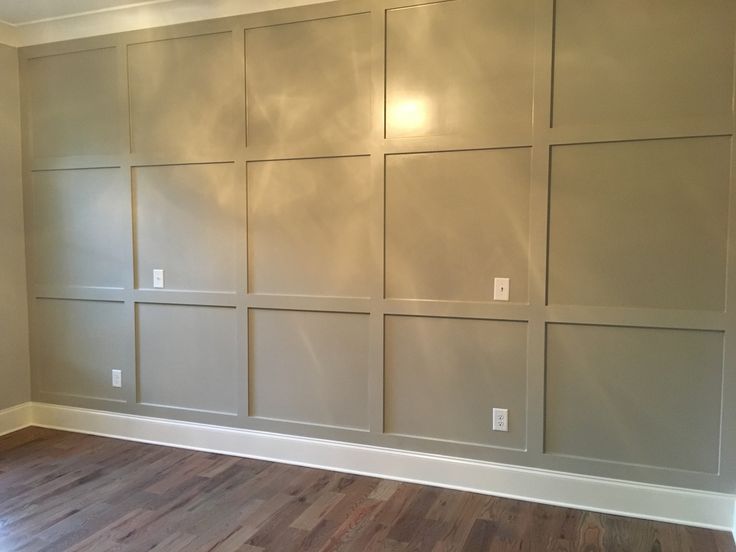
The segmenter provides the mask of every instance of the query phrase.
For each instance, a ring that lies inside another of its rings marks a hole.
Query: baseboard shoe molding
[[[11,433],[32,425],[32,421],[34,405],[30,402],[26,402],[6,409],[0,410],[0,436]]]
[[[33,402],[29,408],[31,425],[148,443],[278,462],[442,487],[553,505],[736,532],[736,497],[732,495],[578,475],[377,447],[263,432],[84,409]]]

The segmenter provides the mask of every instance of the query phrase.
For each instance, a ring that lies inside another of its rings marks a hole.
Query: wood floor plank
[[[36,428],[29,428],[0,438],[0,552],[236,552],[411,552],[599,552],[736,552],[736,546],[728,533],[485,496],[476,494],[253,460]]]
[[[379,482],[379,483],[373,491],[369,496],[370,499],[382,501],[386,501],[390,499],[394,494],[399,487],[400,483],[396,481],[383,480]]]
[[[398,518],[388,535],[388,538],[400,542],[408,543],[413,537],[418,527],[426,516],[430,509],[441,493],[441,490],[431,487],[422,487],[412,502],[411,507],[406,510],[401,517]]]
[[[292,528],[310,531],[314,528],[331,509],[345,497],[343,493],[326,492],[317,498],[291,525]]]

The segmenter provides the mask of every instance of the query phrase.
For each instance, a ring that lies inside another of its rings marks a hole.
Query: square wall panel
[[[137,304],[138,363],[138,402],[146,404],[228,414],[236,414],[238,410],[238,392],[239,386],[237,314],[235,308],[180,305]]]
[[[385,431],[390,433],[519,449],[525,449],[526,405],[526,353],[527,337],[526,322],[520,322],[401,316],[387,316],[385,322]],[[492,432],[492,408],[508,408],[509,432]]]
[[[547,369],[545,453],[710,473],[718,473],[724,336],[721,332],[552,324],[547,328]]]
[[[492,150],[399,155],[388,155],[386,163],[386,297],[397,298],[468,301],[492,301],[494,277],[510,277],[510,301],[520,303],[528,302],[528,274],[530,166],[530,148]]]
[[[365,430],[368,426],[369,344],[369,316],[364,314],[254,309],[249,312],[249,332],[250,416]]]
[[[27,76],[30,118],[30,130],[34,158],[82,155],[116,154],[119,149],[118,74],[116,49],[106,48],[31,59],[27,63]]]
[[[35,303],[34,362],[36,373],[40,375],[39,389],[44,392],[76,397],[115,400],[124,400],[125,389],[112,388],[112,370],[121,370],[124,375],[134,369],[132,362],[132,329],[129,323],[126,306],[122,303],[89,301],[39,299]]]
[[[549,262],[549,303],[599,306],[723,310],[724,306],[730,163],[730,137],[708,137],[578,145],[553,147],[551,163]]]
[[[534,2],[527,0],[467,0],[460,2],[442,2],[386,11],[386,136],[390,138],[435,135],[482,135],[486,137],[520,139],[531,134],[534,54]]]
[[[303,147],[338,146],[364,143],[369,137],[371,125],[371,75],[370,14],[359,14],[250,29],[245,32],[248,133],[248,144],[254,146],[270,146],[281,143],[291,144]]]
[[[730,0],[585,0],[557,0],[555,22],[553,126],[602,125],[648,121],[666,123],[697,120],[730,121],[733,86],[733,34],[736,4]]]
[[[36,172],[32,174],[33,204],[34,282],[41,285],[122,288],[126,286],[129,273],[130,257],[130,189],[117,168]]]
[[[367,156],[302,160],[258,162],[248,164],[248,215],[249,289],[251,293],[370,297],[376,244],[371,240],[371,222],[374,194],[370,179],[370,160]]]
[[[243,124],[238,107],[239,87],[236,76],[231,32],[214,34],[135,44],[128,47],[128,61],[132,148],[134,152],[173,152],[191,155],[209,155],[227,159],[238,146]]]
[[[137,287],[150,289],[153,285],[152,274],[153,269],[163,269],[166,288],[180,290],[235,292],[237,287],[238,249],[246,246],[243,234],[245,210],[244,186],[237,182],[233,163],[190,165],[135,168],[133,174],[134,190]]]

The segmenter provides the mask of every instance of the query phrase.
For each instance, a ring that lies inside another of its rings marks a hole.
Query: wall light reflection
[[[397,102],[389,109],[387,126],[395,132],[399,134],[420,133],[426,131],[428,124],[428,110],[427,101],[420,99],[410,99]]]

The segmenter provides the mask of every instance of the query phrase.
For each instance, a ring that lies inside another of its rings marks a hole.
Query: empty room
[[[0,0],[0,552],[511,552],[736,552],[736,0]]]

